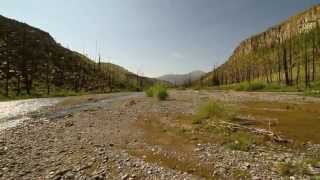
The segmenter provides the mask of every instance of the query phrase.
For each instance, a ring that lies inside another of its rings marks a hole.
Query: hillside
[[[138,90],[153,83],[157,80],[139,76],[130,72],[123,68],[113,64],[107,63],[96,63],[82,54],[70,50],[62,46],[53,39],[48,33],[20,22],[0,16],[0,95],[13,97],[26,95],[31,96],[37,96],[57,94],[85,92],[107,92],[124,89],[129,90]]]
[[[318,72],[320,72],[319,66],[320,30],[319,26],[320,20],[320,5],[317,5],[307,10],[291,17],[286,21],[250,38],[243,41],[234,51],[230,58],[223,64],[210,73],[208,73],[204,79],[206,84],[211,85],[231,84],[246,81],[258,80],[268,83],[276,82],[290,86],[295,85],[298,87],[309,87],[311,83],[319,80]]]
[[[187,74],[170,74],[161,76],[156,79],[158,79],[170,82],[171,83],[177,85],[191,84],[192,81],[195,81],[201,79],[199,78],[205,74],[205,72],[201,71],[194,71]]]

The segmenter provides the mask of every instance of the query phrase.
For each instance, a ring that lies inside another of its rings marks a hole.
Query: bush
[[[209,100],[209,101],[201,105],[199,109],[198,108],[197,116],[202,119],[206,119],[216,117],[220,117],[224,115],[225,109],[223,105],[212,100]]]
[[[151,87],[146,90],[145,91],[146,96],[149,97],[153,97],[153,88]]]
[[[237,86],[235,88],[236,91],[247,91],[249,88],[249,83],[247,82],[243,82],[241,83]]]
[[[193,124],[200,124],[202,120],[209,119],[213,119],[217,118],[227,120],[231,120],[237,113],[237,107],[229,107],[219,102],[217,102],[213,100],[209,100],[201,105],[200,106],[197,111],[196,115],[195,115],[193,120]]]
[[[159,88],[161,89],[157,89],[155,92],[156,96],[157,96],[158,100],[165,100],[168,96],[167,89],[165,88]]]
[[[311,87],[305,90],[304,94],[307,96],[320,97],[320,81],[316,82],[315,82],[311,84]]]
[[[155,85],[146,90],[145,92],[148,97],[155,97],[159,100],[164,100],[169,96],[167,91],[167,87],[165,87],[165,86],[161,84],[156,84],[158,85]]]
[[[265,89],[266,86],[265,83],[258,81],[254,82],[253,82],[249,84],[248,91],[254,91],[261,90]]]
[[[266,84],[260,81],[255,81],[250,83],[248,82],[243,82],[238,85],[239,86],[236,86],[235,90],[240,91],[255,91],[262,90],[266,88]]]

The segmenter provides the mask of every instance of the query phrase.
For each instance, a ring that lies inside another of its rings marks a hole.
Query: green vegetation
[[[261,81],[253,81],[250,83],[246,81],[244,81],[244,82],[214,87],[213,89],[218,90],[226,90],[245,91],[250,91],[255,92],[253,91],[268,92],[299,92],[303,91],[303,89],[299,87],[293,86],[289,86],[282,84],[276,83],[268,83]],[[304,90],[304,91],[306,95],[310,95],[314,94],[316,96],[318,92],[318,90],[317,92],[318,86],[314,85],[315,86],[311,85],[311,87]]]
[[[206,102],[202,104],[201,104],[197,111],[197,112],[194,117],[193,123],[196,124],[200,124],[201,122],[202,121],[208,119],[214,120],[215,119],[222,119],[229,120],[233,118],[236,114],[237,110],[237,108],[233,106],[226,106],[225,104],[212,100],[210,100]]]
[[[169,96],[167,88],[164,84],[160,84],[160,83],[155,85],[151,87],[150,87],[147,89],[145,91],[146,96],[150,97],[154,97],[161,101],[167,99],[168,95]]]
[[[250,83],[246,82],[240,83],[236,88],[236,90],[241,91],[256,91],[265,89],[266,85],[265,83],[258,81],[257,81]]]
[[[153,87],[151,87],[146,90],[145,91],[146,96],[149,97],[153,97],[154,93],[153,91]]]
[[[196,114],[194,115],[192,123],[199,129],[203,129],[207,132],[214,134],[215,138],[221,142],[221,143],[227,145],[225,146],[234,150],[245,151],[249,151],[253,144],[259,144],[262,140],[251,133],[239,130],[233,130],[227,127],[224,123],[234,123],[233,120],[237,114],[238,111],[236,106],[232,105],[227,105],[220,102],[217,102],[213,100],[209,100],[201,105],[199,107]]]
[[[224,104],[217,102],[213,100],[210,100],[206,102],[202,104],[201,104],[196,113],[193,119],[193,124],[199,124],[204,120],[208,119],[213,120],[217,118],[220,119],[228,119],[230,116],[230,109],[227,109],[227,108]]]
[[[310,88],[306,89],[304,93],[306,96],[320,97],[320,81],[319,81],[312,83],[310,86]]]

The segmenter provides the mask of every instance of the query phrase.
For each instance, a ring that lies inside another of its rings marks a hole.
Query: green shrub
[[[305,91],[304,94],[305,95],[307,96],[320,97],[320,90],[309,89]]]
[[[231,120],[237,113],[238,112],[236,107],[230,107],[223,104],[224,103],[217,102],[213,100],[208,100],[208,101],[202,104],[198,109],[193,119],[193,124],[199,124],[203,121],[201,120],[210,119],[215,119],[215,118],[227,120]]]
[[[282,86],[278,83],[271,83],[267,85],[266,88],[268,90],[280,90],[284,88],[283,86]]]
[[[146,96],[149,97],[153,97],[153,88],[151,87],[146,90],[145,91]]]
[[[209,101],[201,105],[199,109],[198,110],[197,114],[198,118],[203,119],[207,119],[217,117],[222,117],[225,111],[225,109],[223,105],[215,101],[211,100],[209,100]]]
[[[267,87],[266,84],[260,81],[256,81],[249,83],[250,82],[245,82],[239,83],[239,84],[235,86],[235,90],[240,91],[256,91],[265,89]]]
[[[169,96],[168,92],[167,87],[161,84],[157,84],[153,86],[146,90],[145,92],[148,97],[155,97],[159,100],[164,100]]]
[[[249,84],[248,92],[249,91],[253,91],[262,90],[266,87],[265,83],[258,81],[256,81]]]
[[[320,97],[320,81],[316,81],[318,82],[313,82],[310,87],[311,88],[306,89],[304,92],[305,95],[307,96]]]
[[[320,90],[320,81],[316,81],[318,82],[313,82],[311,85],[311,89],[318,90]]]
[[[238,91],[247,91],[249,88],[249,83],[247,82],[243,82],[235,86],[235,90]]]
[[[164,100],[168,97],[168,93],[166,88],[160,88],[156,90],[155,93],[159,101],[160,100]]]

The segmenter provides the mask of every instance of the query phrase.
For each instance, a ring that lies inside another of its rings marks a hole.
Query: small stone
[[[249,169],[251,166],[249,165],[251,164],[247,162],[245,163],[244,164],[245,169]]]
[[[65,122],[65,127],[70,127],[74,125],[72,121],[69,121]]]
[[[320,175],[320,168],[315,168],[313,167],[309,164],[307,168],[307,173],[310,175]]]
[[[73,117],[73,114],[68,114],[63,118],[68,118]]]
[[[312,166],[316,168],[320,168],[320,161],[316,163]]]
[[[254,176],[253,175],[252,180],[260,180],[260,178],[256,176]]]
[[[291,180],[295,180],[295,177],[294,176],[290,176],[289,179]]]
[[[127,174],[126,174],[120,178],[123,180],[124,180],[128,179],[129,175]]]

